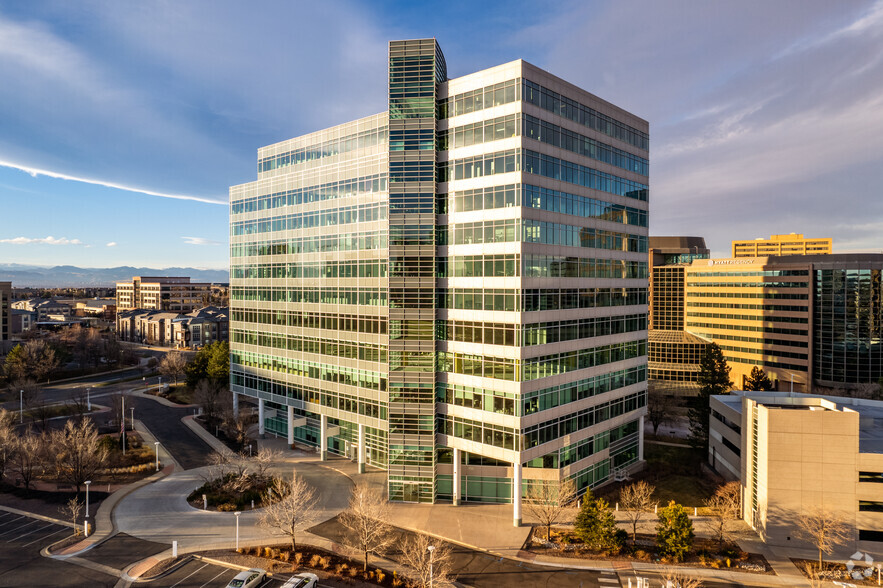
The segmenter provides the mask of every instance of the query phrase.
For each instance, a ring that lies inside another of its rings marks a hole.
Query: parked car
[[[266,571],[262,569],[252,569],[238,573],[229,583],[226,588],[253,588],[259,585],[266,575]]]
[[[282,588],[315,588],[318,583],[318,579],[317,575],[310,573],[300,573],[290,578],[283,584]]]

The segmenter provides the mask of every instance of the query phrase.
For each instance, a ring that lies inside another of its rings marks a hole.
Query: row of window
[[[520,451],[519,437],[513,428],[490,424],[459,417],[453,417],[449,415],[437,415],[435,420],[438,433],[487,445],[511,450]]]
[[[707,272],[701,271],[691,272],[690,276],[703,277],[724,277],[728,278],[733,277],[779,277],[802,276],[808,276],[808,270],[767,270],[763,271],[719,271]]]
[[[685,316],[689,317],[722,319],[731,320],[756,321],[761,321],[781,323],[791,323],[808,324],[808,318],[804,317],[785,317],[779,315],[775,316],[753,315],[735,314],[717,313],[699,312],[687,312]]]
[[[387,363],[387,347],[383,345],[316,338],[234,329],[232,335],[232,342],[247,345],[255,345],[264,348],[271,348],[306,353],[318,354],[366,361]]]
[[[646,330],[646,314],[590,318],[586,319],[517,325],[504,323],[487,323],[467,321],[436,321],[436,339],[443,340],[513,346],[530,346],[539,345]]]
[[[701,297],[726,298],[752,298],[767,299],[790,300],[808,300],[808,294],[802,293],[789,293],[767,292],[756,293],[740,292],[706,292],[700,291],[690,293],[690,298]]]
[[[522,414],[517,416],[524,416],[554,408],[628,386],[647,381],[647,365],[639,366],[611,372],[569,383],[545,388],[535,391],[522,394]]]
[[[332,382],[368,389],[385,391],[387,387],[387,379],[379,372],[342,367],[321,363],[280,357],[259,353],[237,350],[231,350],[231,372],[234,371],[234,365],[249,368],[261,369]]]
[[[598,434],[531,460],[523,465],[528,468],[559,469],[591,456],[608,448],[610,443],[610,436],[608,430]]]
[[[647,159],[624,151],[540,119],[524,114],[523,127],[523,136],[564,149],[568,151],[646,176],[649,176],[649,163]]]
[[[604,278],[639,279],[648,277],[648,265],[646,261],[632,261],[609,259],[601,259],[540,255],[524,255],[524,277],[594,278]]]
[[[721,308],[747,310],[758,310],[774,312],[808,312],[808,306],[799,306],[763,304],[724,303],[702,302],[687,302],[687,307],[712,308]]]
[[[466,407],[500,414],[522,416],[522,414],[515,412],[520,408],[516,399],[516,394],[497,391],[484,388],[442,383],[436,383],[436,402]]]
[[[620,140],[645,151],[649,149],[649,138],[646,133],[614,119],[578,102],[528,80],[523,80],[523,101],[527,102],[567,119]]]
[[[241,321],[254,324],[262,324],[300,328],[380,334],[387,334],[387,317],[325,313],[273,310],[245,309],[233,309],[231,315],[231,321]]]
[[[643,288],[594,288],[572,289],[527,289],[523,290],[450,288],[437,290],[437,306],[441,308],[475,310],[486,310],[526,312],[619,306],[647,305],[647,290]]]
[[[244,286],[233,285],[230,289],[230,301],[253,301],[299,303],[328,304],[345,304],[379,306],[387,306],[387,289],[368,288],[322,287],[278,287]]]
[[[335,209],[291,214],[267,218],[231,222],[231,236],[250,235],[254,234],[343,225],[364,222],[368,222],[387,219],[387,205],[383,203],[344,207]]]
[[[302,254],[306,253],[386,249],[388,244],[386,231],[367,231],[369,232],[328,235],[318,235],[289,239],[276,240],[260,243],[235,243],[231,245],[231,258],[259,256]],[[394,233],[391,227],[390,234]]]
[[[524,449],[535,447],[574,433],[607,420],[618,417],[641,408],[646,405],[647,395],[646,391],[641,391],[596,405],[562,417],[556,418],[525,428],[523,432]]]
[[[583,196],[576,195],[561,191],[524,184],[523,189],[523,206],[538,209],[582,217],[604,220],[642,227],[648,227],[648,211],[619,204],[615,204]]]
[[[516,277],[520,275],[520,254],[499,254],[497,255],[478,255],[442,257],[437,259],[437,270],[439,278],[454,277]]]
[[[231,202],[231,216],[284,207],[324,201],[347,197],[377,194],[387,191],[387,179],[385,173],[372,175],[337,181],[284,191],[238,199]]]
[[[792,335],[806,337],[808,333],[806,329],[795,329],[771,327],[767,326],[743,325],[733,325],[735,324],[722,325],[719,323],[710,323],[694,321],[688,321],[686,326],[695,328],[720,330],[720,329],[756,332],[773,334]],[[698,335],[712,339],[717,337],[717,334],[695,332]]]
[[[231,265],[230,276],[233,279],[264,279],[268,278],[279,279],[322,278],[379,278],[387,276],[387,261],[374,260],[334,261],[319,261],[296,263],[253,264]]]
[[[730,420],[726,417],[717,411],[712,409],[711,413],[714,418],[722,423],[735,432],[741,435],[741,425]]]
[[[619,195],[642,201],[648,201],[649,189],[647,185],[551,156],[524,149],[521,169],[525,172],[581,186],[587,188]]]
[[[799,341],[770,338],[761,338],[715,333],[713,336],[715,340],[727,340],[761,344],[766,345],[774,345],[794,347],[807,348],[809,343],[805,340]]]
[[[387,127],[384,126],[326,141],[321,143],[299,148],[280,154],[266,157],[259,160],[257,171],[260,173],[317,160],[322,158],[380,145],[385,145],[387,141]]]
[[[622,251],[629,251],[646,253],[648,249],[648,240],[646,236],[606,230],[527,219],[502,219],[492,221],[439,225],[436,244],[440,246],[521,241],[520,242]]]
[[[438,133],[438,149],[442,151],[500,140],[521,135],[522,117],[511,113],[510,115],[485,120],[459,126]]]
[[[521,97],[521,79],[517,78],[452,96],[445,99],[437,100],[437,118],[442,119],[448,118],[514,102]]]
[[[798,281],[786,282],[718,282],[714,281],[710,282],[705,282],[688,279],[686,283],[687,287],[702,288],[805,288],[809,287],[807,283]]]
[[[647,352],[647,343],[645,338],[644,340],[619,343],[557,354],[548,355],[524,360],[523,375],[524,381],[528,381],[552,376],[595,366],[646,356]]]

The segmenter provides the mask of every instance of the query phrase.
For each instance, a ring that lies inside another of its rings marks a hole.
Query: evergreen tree
[[[667,506],[658,510],[657,537],[657,544],[663,556],[674,558],[677,562],[682,560],[692,547],[694,538],[693,526],[686,508],[672,501]]]
[[[748,378],[745,383],[744,389],[747,391],[769,391],[774,390],[773,383],[762,369],[756,366],[754,366]]]
[[[690,422],[690,442],[692,446],[706,454],[708,449],[708,443],[710,408],[710,396],[729,393],[733,386],[729,376],[730,370],[719,346],[710,342],[700,363],[700,371],[698,375],[698,382],[700,386],[700,392],[688,414]]]
[[[614,515],[609,506],[608,502],[602,498],[593,499],[591,492],[587,490],[574,523],[575,533],[589,548],[598,550],[605,549],[619,549],[623,543],[622,534],[618,532]]]

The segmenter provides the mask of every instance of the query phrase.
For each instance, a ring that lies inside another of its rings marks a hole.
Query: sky
[[[0,0],[0,264],[227,268],[228,262],[228,187],[255,180],[257,148],[386,109],[386,43],[391,39],[436,37],[445,53],[450,78],[521,58],[643,118],[650,122],[650,234],[704,236],[714,256],[728,256],[731,241],[793,232],[834,239],[834,251],[882,251],[883,240],[883,0],[739,0],[714,2],[667,0],[540,0],[417,2],[157,0],[151,2]]]

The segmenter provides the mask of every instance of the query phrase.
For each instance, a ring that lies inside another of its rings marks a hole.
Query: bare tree
[[[414,533],[404,543],[402,550],[402,562],[410,569],[411,585],[421,588],[427,588],[433,585],[450,582],[452,573],[452,548],[449,544],[420,533]]]
[[[676,402],[665,394],[664,390],[655,385],[648,386],[647,411],[647,418],[652,425],[654,435],[656,435],[660,426],[670,423],[673,419]]]
[[[244,445],[247,440],[248,418],[241,409],[237,415],[233,409],[232,394],[228,393],[220,395],[220,416],[227,434],[240,446]]]
[[[207,423],[211,424],[221,417],[224,407],[224,400],[229,393],[225,394],[226,390],[223,386],[220,386],[208,379],[202,379],[196,385],[193,398],[194,403],[202,407]]]
[[[178,351],[170,351],[165,354],[163,358],[159,361],[158,370],[163,376],[174,379],[175,386],[177,386],[177,381],[180,376],[183,375],[187,364],[184,354]]]
[[[62,430],[54,431],[51,436],[51,443],[55,457],[54,461],[56,478],[60,481],[65,481],[75,486],[78,493],[85,480],[89,480],[105,465],[108,455],[107,449],[100,444],[98,434],[91,419],[69,419]]]
[[[367,570],[369,554],[373,552],[377,554],[381,553],[392,543],[393,539],[390,526],[385,522],[389,517],[389,506],[381,491],[365,482],[359,482],[353,487],[348,507],[340,516],[340,521],[350,532],[355,545],[364,555],[364,564],[363,569]]]
[[[832,552],[835,546],[844,544],[848,537],[849,528],[845,521],[839,513],[816,507],[800,514],[797,520],[797,536],[802,539],[811,543],[818,549],[819,557],[819,571],[823,565],[823,554]]]
[[[17,475],[24,485],[26,491],[30,490],[31,482],[43,471],[44,449],[44,438],[28,430],[25,434],[17,438],[15,448],[10,466],[10,471]]]
[[[720,548],[722,548],[729,530],[730,523],[740,518],[741,510],[741,485],[737,480],[718,487],[716,491],[705,503],[711,514],[714,534],[717,538]]]
[[[53,348],[43,340],[39,339],[35,339],[27,342],[23,348],[23,359],[29,368],[29,372],[35,380],[40,381],[47,377],[60,365]]]
[[[76,496],[75,496],[68,500],[60,509],[61,515],[71,520],[75,528],[76,534],[79,535],[79,530],[76,526],[80,516],[84,508],[84,504],[80,502]]]
[[[626,518],[632,525],[633,529],[632,538],[634,544],[636,541],[636,534],[638,525],[645,515],[653,509],[655,503],[652,498],[655,491],[655,487],[642,480],[624,487],[620,489],[619,502],[625,513]]]
[[[281,460],[282,455],[281,451],[267,448],[261,448],[251,459],[254,475],[260,478],[267,478],[269,475],[269,468],[275,463]]]
[[[533,481],[525,494],[524,507],[528,513],[546,527],[548,540],[550,538],[551,526],[560,522],[566,513],[573,509],[577,494],[575,485],[571,479],[559,479],[558,481],[550,482]]]
[[[701,588],[703,585],[701,579],[691,576],[688,571],[676,568],[666,568],[661,574],[663,588]]]
[[[295,534],[314,520],[317,514],[315,508],[318,501],[315,489],[295,473],[290,482],[276,477],[264,498],[264,504],[270,503],[264,510],[259,520],[259,525],[266,528],[278,530],[290,537],[292,552],[296,549]]]
[[[4,478],[5,474],[13,459],[17,446],[18,436],[15,431],[15,415],[7,410],[0,408],[0,481]]]

